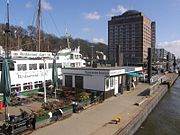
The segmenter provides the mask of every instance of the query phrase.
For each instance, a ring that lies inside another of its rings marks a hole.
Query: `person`
[[[132,86],[134,90],[135,88],[135,81],[133,77],[132,82]]]
[[[36,116],[35,112],[32,112],[31,117],[31,124],[33,129],[35,130],[36,128]]]
[[[28,113],[20,108],[21,116],[23,118],[27,117]]]

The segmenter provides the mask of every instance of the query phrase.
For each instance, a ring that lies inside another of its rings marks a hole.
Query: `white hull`
[[[51,55],[50,57],[35,59],[31,60],[33,59],[22,58],[20,59],[14,58],[13,61],[15,61],[14,65],[14,69],[11,71],[10,72],[12,91],[22,91],[34,89],[38,89],[38,88],[43,86],[42,82],[43,83],[45,79],[47,83],[48,82],[51,82],[52,78],[52,67],[53,59]],[[58,78],[61,79],[62,79],[62,77],[61,68],[72,67],[84,67],[85,65],[85,61],[79,57],[73,57],[75,53],[76,55],[77,56],[81,56],[81,54],[77,52],[72,53],[71,51],[71,55],[73,54],[73,56],[67,55],[68,56],[58,56],[57,54],[57,61],[56,59],[58,74]],[[44,70],[44,63],[46,68]],[[32,54],[35,52],[31,53]],[[1,75],[1,70],[0,73]]]

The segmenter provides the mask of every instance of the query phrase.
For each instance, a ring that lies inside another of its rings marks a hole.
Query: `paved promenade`
[[[39,129],[33,132],[32,135],[50,135],[48,134],[55,135],[106,135],[110,135],[112,134],[119,129],[120,126],[125,126],[133,116],[137,113],[140,108],[139,106],[133,105],[138,101],[145,97],[138,95],[150,86],[147,84],[139,84],[134,90],[129,92],[127,91],[122,95],[116,96],[118,97],[113,97],[107,100],[100,104],[94,106],[82,112],[77,114],[73,114],[70,118],[60,121],[57,122],[52,125]],[[110,121],[116,117],[116,116],[120,116],[122,121],[118,124],[109,124]]]
[[[116,133],[117,131],[122,129],[126,127],[129,122],[136,117],[137,114],[139,114],[152,98],[155,97],[158,92],[158,90],[160,91],[163,87],[167,87],[164,85],[160,85],[156,91],[153,95],[148,97],[146,101],[140,106],[133,105],[136,104],[134,103],[144,100],[146,97],[141,93],[143,93],[145,89],[149,88],[149,84],[139,83],[135,89],[131,91],[125,91],[123,95],[120,95],[116,97],[113,97],[104,101],[104,102],[93,106],[77,114],[74,114],[70,117],[64,120],[60,121],[57,122],[51,125],[38,129],[31,133],[31,135],[85,135],[112,135]],[[120,116],[121,118],[121,122],[117,124],[110,124],[111,120],[113,120],[116,116]],[[19,108],[10,107],[9,110],[10,114],[19,114]],[[174,79],[177,74],[167,74],[166,76],[170,81]],[[31,107],[29,105],[22,108],[26,110],[26,111],[30,111]],[[35,110],[37,109],[39,105],[38,104],[34,104],[33,109]]]

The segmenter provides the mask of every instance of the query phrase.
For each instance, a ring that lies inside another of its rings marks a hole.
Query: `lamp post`
[[[92,48],[91,61],[91,67],[93,67],[93,58],[94,60],[93,55],[93,50],[94,46],[92,44],[91,48]]]
[[[54,56],[53,60],[53,64],[52,75],[53,84],[54,88],[53,86],[55,94],[55,100],[56,98],[56,94],[57,80],[58,74],[57,73],[56,60],[57,52],[55,51],[53,52],[52,53],[53,57]]]
[[[17,39],[18,51],[20,48],[19,39],[19,35],[17,34],[19,34],[17,30],[14,31],[15,37],[16,39],[17,37]]]
[[[45,73],[46,63],[45,62],[45,58],[43,58],[44,64],[44,84],[43,82],[44,90],[44,102],[46,103],[47,102],[46,93],[46,86]]]

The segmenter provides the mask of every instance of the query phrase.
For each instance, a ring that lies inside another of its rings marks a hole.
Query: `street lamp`
[[[45,74],[46,63],[45,62],[45,58],[43,58],[44,66],[44,81],[43,85],[44,89],[44,102],[46,103],[47,102],[46,93],[46,87]]]
[[[55,100],[56,98],[56,90],[58,78],[57,68],[56,61],[57,52],[55,51],[53,52],[52,53],[53,57],[54,56],[53,60],[53,64],[52,75],[53,86],[55,94]]]
[[[16,39],[17,37],[17,39],[18,51],[20,48],[19,39],[19,35],[17,34],[19,34],[17,30],[14,31],[15,37]]]
[[[94,46],[92,44],[91,48],[92,48],[91,61],[91,68],[93,65],[93,58],[94,60],[93,55],[93,50]]]

